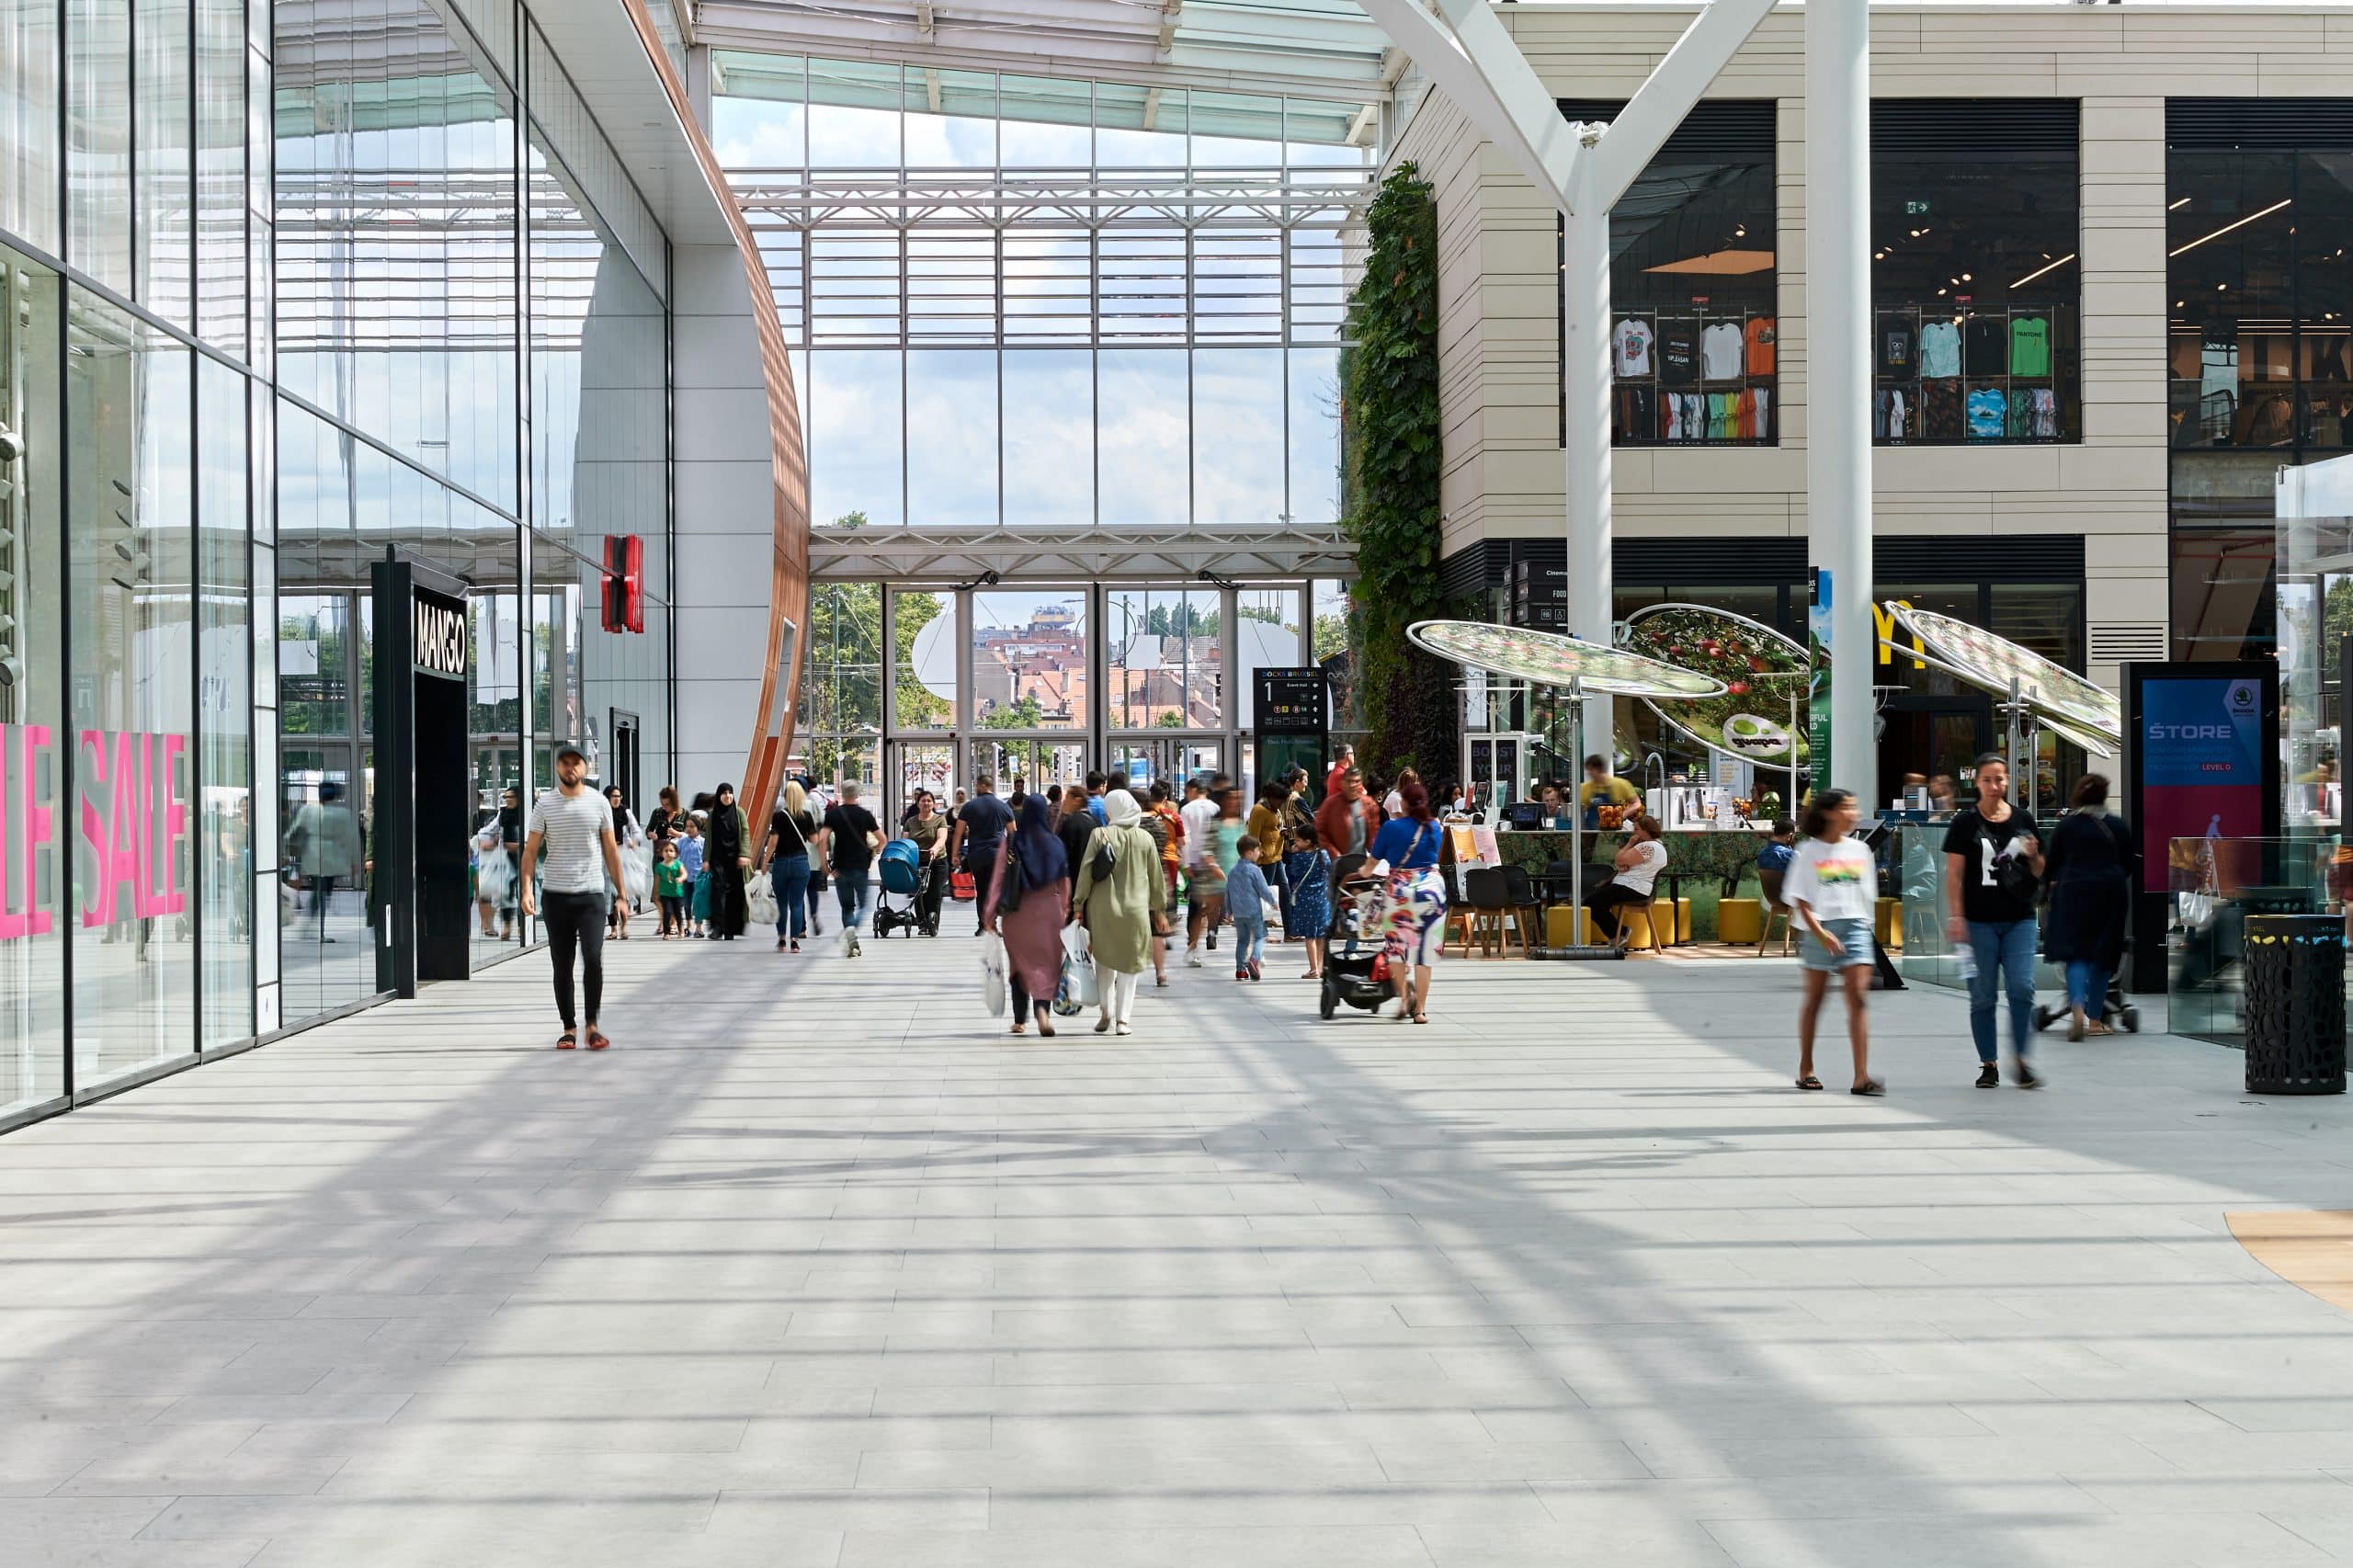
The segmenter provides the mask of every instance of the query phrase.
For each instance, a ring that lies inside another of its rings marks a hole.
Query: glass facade
[[[381,888],[371,859],[375,727],[369,565],[392,551],[463,581],[472,592],[473,790],[481,819],[493,820],[503,790],[543,778],[555,742],[583,740],[606,777],[649,793],[670,757],[667,243],[526,12],[507,0],[382,0],[357,9],[286,0],[33,0],[0,6],[0,1116],[40,1111],[377,994]],[[645,541],[646,634],[603,631],[597,604],[607,537]],[[483,906],[479,958],[501,957],[531,936],[508,912]]]
[[[2081,440],[2080,105],[2074,99],[1882,99],[1874,101],[1870,230],[1873,258],[1874,437],[1881,445],[2069,442]]]
[[[1331,523],[1338,517],[1338,355],[1346,291],[1341,231],[1370,188],[1373,161],[1359,105],[716,51],[713,67],[713,137],[759,238],[805,397],[813,518],[924,527]]]

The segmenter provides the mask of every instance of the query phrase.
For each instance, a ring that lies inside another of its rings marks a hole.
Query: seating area
[[[1557,862],[1539,877],[1518,866],[1445,866],[1449,903],[1447,950],[1456,958],[1536,959],[1552,949],[1603,944],[1591,913],[1571,902],[1572,867]],[[1799,929],[1782,901],[1782,873],[1763,870],[1756,892],[1701,899],[1676,891],[1666,877],[1650,903],[1620,907],[1620,942],[1629,955],[1665,956],[1678,949],[1721,955],[1731,949],[1761,956],[1795,957]],[[1881,898],[1874,919],[1877,938],[1892,954],[1904,948],[1905,915],[1900,898]],[[1587,867],[1582,885],[1586,892],[1608,879],[1606,868]]]

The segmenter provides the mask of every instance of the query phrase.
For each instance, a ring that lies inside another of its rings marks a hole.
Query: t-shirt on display
[[[1721,321],[1708,324],[1702,335],[1702,372],[1705,380],[1713,381],[1740,380],[1742,374],[1745,344],[1743,324],[1735,321]]]
[[[1652,375],[1652,353],[1655,335],[1650,324],[1642,318],[1631,317],[1620,320],[1615,329],[1616,374],[1621,378],[1646,378]]]
[[[1961,335],[1959,327],[1949,320],[1927,323],[1920,331],[1920,372],[1924,378],[1938,379],[1956,377],[1961,374]]]
[[[2017,317],[2012,320],[2010,328],[2009,373],[2015,377],[2042,377],[2051,374],[2050,323],[2043,317]]]
[[[1971,316],[1964,329],[1964,370],[1971,376],[1998,376],[2007,373],[2009,334],[2006,319],[1998,316]]]
[[[1908,377],[1915,369],[1916,340],[1914,325],[1907,317],[1883,316],[1881,320],[1879,334],[1878,364],[1881,375],[1897,378]]]
[[[1774,317],[1757,317],[1748,320],[1745,335],[1746,370],[1751,377],[1770,377],[1776,372],[1776,322]]]
[[[1972,440],[2001,439],[2006,432],[2007,396],[2001,388],[1982,387],[1971,390],[1967,397],[1968,438]]]
[[[1678,385],[1691,385],[1699,380],[1698,325],[1693,322],[1670,320],[1661,324],[1658,335],[1659,378],[1662,382]]]

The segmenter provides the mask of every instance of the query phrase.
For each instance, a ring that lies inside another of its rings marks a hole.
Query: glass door
[[[885,770],[886,798],[877,813],[887,830],[909,812],[918,790],[930,790],[943,813],[949,809],[953,790],[961,780],[956,776],[954,744],[944,740],[919,742],[900,741],[890,744],[891,760]]]
[[[995,793],[1008,799],[1017,787],[1042,790],[1052,785],[1082,785],[1088,767],[1086,746],[1081,742],[1061,737],[987,735],[972,742],[972,774],[985,772],[994,776]]]
[[[1179,798],[1186,779],[1227,771],[1222,739],[1216,737],[1152,736],[1148,737],[1114,737],[1106,747],[1108,768],[1128,772],[1132,791],[1145,790],[1153,781],[1165,778]]]

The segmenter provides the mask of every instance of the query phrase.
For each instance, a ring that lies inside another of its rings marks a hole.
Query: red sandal
[[[573,1050],[577,1048],[576,1031],[568,1029],[561,1036],[555,1047],[559,1050]]]
[[[611,1043],[608,1038],[593,1027],[588,1030],[587,1042],[587,1049],[591,1051],[601,1051],[607,1049]]]

